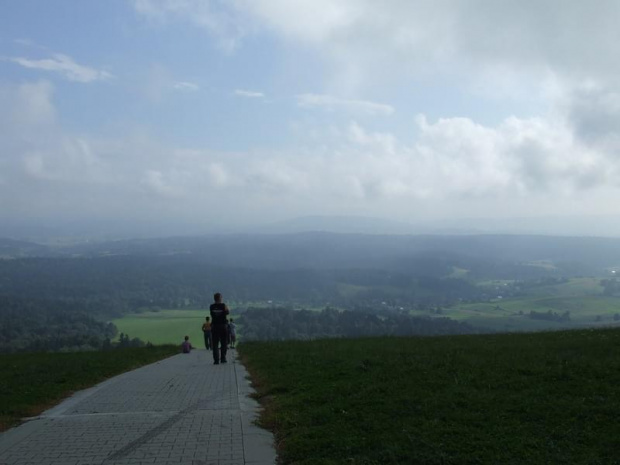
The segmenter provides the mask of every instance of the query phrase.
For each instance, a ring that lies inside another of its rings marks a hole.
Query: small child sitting
[[[184,339],[184,341],[181,346],[182,348],[182,352],[185,353],[190,353],[193,348],[190,342],[189,341],[189,336],[185,336]]]

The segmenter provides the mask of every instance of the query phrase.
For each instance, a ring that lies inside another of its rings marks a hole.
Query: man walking
[[[227,362],[226,357],[228,338],[227,323],[227,315],[229,314],[229,310],[225,303],[222,302],[222,297],[220,293],[216,293],[214,296],[214,302],[210,307],[210,311],[212,323],[211,327],[212,339],[212,345],[214,364],[225,363]],[[218,352],[218,346],[220,347]]]

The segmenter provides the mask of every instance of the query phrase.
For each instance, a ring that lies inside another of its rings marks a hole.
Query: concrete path
[[[195,350],[190,354],[181,354],[118,376],[90,389],[80,392],[38,417],[0,435],[0,465],[34,464],[67,465],[131,464],[258,465],[275,464],[275,454],[272,434],[252,424],[257,417],[258,404],[247,396],[252,392],[245,368],[236,359],[236,350],[230,350],[227,364],[213,365],[211,353],[204,350]]]

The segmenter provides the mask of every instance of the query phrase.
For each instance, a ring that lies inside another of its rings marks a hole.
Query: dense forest
[[[114,325],[97,320],[83,310],[82,306],[78,304],[52,300],[24,299],[13,297],[0,296],[0,352],[78,350],[102,349],[106,343],[110,344],[110,339],[116,336],[117,331]]]
[[[0,295],[25,296],[79,303],[91,314],[118,315],[144,307],[177,308],[187,307],[206,308],[211,301],[211,290],[220,290],[238,301],[277,300],[322,306],[327,303],[350,306],[388,299],[403,301],[410,303],[446,305],[458,299],[473,300],[481,298],[485,292],[467,280],[446,277],[420,276],[408,271],[373,269],[320,270],[305,269],[269,270],[220,267],[193,256],[152,257],[120,256],[93,258],[37,258],[0,261]],[[358,288],[354,294],[341,292],[343,284]]]
[[[295,310],[284,308],[265,309],[249,308],[236,320],[243,328],[243,336],[245,340],[270,340],[334,338],[392,336],[426,336],[456,334],[470,334],[481,332],[470,325],[447,318],[431,318],[413,317],[405,313],[379,311],[368,309],[338,311],[327,307],[321,311]]]

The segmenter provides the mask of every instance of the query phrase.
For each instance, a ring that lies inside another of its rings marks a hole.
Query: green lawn
[[[204,340],[201,328],[210,311],[206,310],[162,310],[158,312],[147,312],[139,314],[128,314],[121,318],[112,321],[117,327],[119,331],[128,334],[131,338],[136,337],[154,344],[175,344],[180,345],[185,335],[190,336],[190,340],[195,347],[204,348]]]
[[[3,354],[0,358],[0,432],[18,423],[21,418],[37,415],[74,392],[94,385],[110,377],[179,353],[178,346],[154,346],[156,347],[117,349],[101,352]]]
[[[294,342],[247,343],[240,346],[240,352],[252,375],[260,399],[266,406],[261,418],[261,424],[275,431],[278,450],[283,464],[309,465],[334,464],[607,464],[620,463],[620,356],[620,330],[581,330],[564,332],[427,338],[388,338]]]

